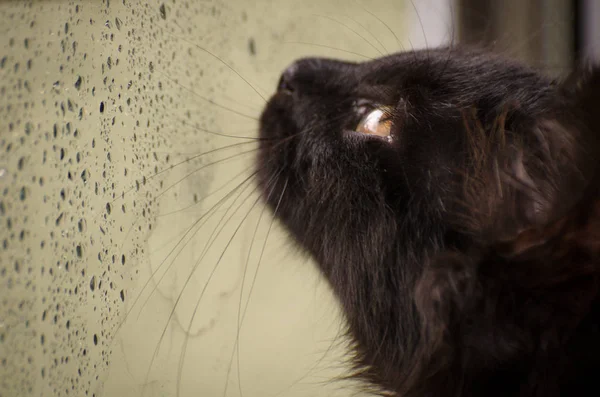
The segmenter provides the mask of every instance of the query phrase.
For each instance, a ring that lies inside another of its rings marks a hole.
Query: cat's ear
[[[595,145],[587,144],[589,134],[577,126],[563,120],[545,118],[527,126],[523,130],[512,133],[506,132],[502,137],[508,143],[496,145],[500,148],[494,152],[486,151],[481,166],[475,167],[475,171],[464,178],[464,204],[457,213],[456,226],[475,238],[480,246],[491,246],[495,244],[514,240],[522,232],[532,229],[540,229],[560,218],[579,200],[594,173],[597,161],[596,150],[589,151]]]
[[[588,64],[575,69],[562,83],[560,87],[564,100],[563,114],[557,114],[555,119],[546,119],[537,120],[534,126],[526,133],[530,138],[529,142],[524,142],[521,150],[510,156],[510,166],[504,169],[504,181],[514,196],[503,202],[508,208],[498,211],[499,217],[514,216],[519,223],[511,238],[516,253],[521,249],[550,240],[557,231],[556,224],[564,221],[580,206],[585,205],[582,201],[600,180],[598,179],[600,158],[600,66]]]
[[[594,174],[596,159],[585,144],[589,139],[589,131],[565,120],[543,119],[537,121],[527,132],[523,141],[503,154],[506,158],[500,177],[504,196],[496,213],[497,221],[501,228],[501,219],[514,219],[516,223],[512,232],[508,230],[506,234],[509,239],[528,229],[542,229],[560,218],[581,199]],[[490,237],[489,243],[493,243],[501,238]]]

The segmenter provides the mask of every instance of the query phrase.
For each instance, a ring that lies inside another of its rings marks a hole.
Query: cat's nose
[[[285,92],[290,93],[295,91],[297,87],[295,85],[296,81],[295,77],[299,69],[298,62],[294,62],[283,72],[280,78],[277,88],[277,92]]]

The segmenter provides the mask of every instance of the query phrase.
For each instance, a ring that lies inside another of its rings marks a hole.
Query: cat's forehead
[[[427,49],[415,51],[400,52],[370,61],[358,64],[356,70],[357,76],[368,81],[385,79],[398,80],[419,77],[443,80],[461,80],[475,82],[489,80],[522,78],[526,77],[540,79],[541,77],[539,73],[525,65],[495,54],[457,47],[453,48]]]
[[[326,58],[304,58],[293,63],[283,74],[293,72],[294,78],[304,85],[319,85],[323,87],[347,89],[352,86],[385,85],[420,85],[425,86],[446,85],[453,88],[468,87],[489,87],[490,85],[507,83],[512,89],[528,86],[534,88],[549,84],[549,80],[537,71],[522,64],[491,53],[475,49],[456,47],[399,52],[376,59],[358,63]]]
[[[368,90],[370,86],[395,88],[400,91],[413,90],[440,95],[443,100],[455,99],[459,102],[478,101],[482,98],[488,98],[494,102],[508,100],[520,102],[529,102],[547,94],[552,88],[551,80],[532,68],[501,56],[475,50],[456,48],[443,48],[398,53],[374,60],[354,65],[354,74],[359,91],[363,89]],[[434,95],[430,100],[436,100]]]
[[[462,70],[499,71],[510,69],[520,70],[526,67],[522,64],[502,57],[498,55],[476,49],[472,49],[457,47],[449,47],[447,48],[426,49],[411,51],[403,51],[395,53],[379,58],[358,64],[361,74],[381,73],[387,71],[434,70],[437,68],[443,69],[447,72]]]

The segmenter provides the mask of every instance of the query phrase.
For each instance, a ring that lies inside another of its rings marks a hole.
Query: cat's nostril
[[[297,63],[294,63],[288,67],[282,74],[279,81],[277,88],[278,92],[291,92],[295,91],[295,76],[297,72],[298,68]]]
[[[285,74],[282,74],[279,81],[277,88],[278,93],[279,92],[292,92],[293,90],[292,86],[289,84],[289,80],[286,78]]]

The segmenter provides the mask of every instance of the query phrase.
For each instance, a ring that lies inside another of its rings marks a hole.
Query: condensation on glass
[[[307,260],[297,256],[257,199],[250,177],[255,141],[257,118],[282,69],[295,58],[310,55],[362,60],[421,43],[438,44],[441,25],[449,25],[448,8],[436,0],[416,17],[412,8],[391,0],[369,2],[325,1],[168,1],[107,0],[101,1],[12,1],[0,3],[0,396],[194,396],[348,395],[347,384],[327,381],[344,371],[344,348],[337,308],[326,286]],[[420,25],[437,27],[436,37],[423,41]],[[406,33],[418,31],[411,41]]]

